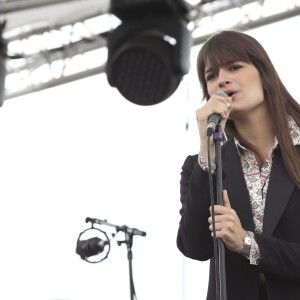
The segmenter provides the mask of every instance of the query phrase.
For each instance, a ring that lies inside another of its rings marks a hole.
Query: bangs
[[[249,57],[245,49],[239,45],[239,47],[234,47],[233,43],[222,41],[215,37],[210,40],[201,50],[201,54],[200,58],[199,65],[201,72],[205,73],[205,68],[209,68],[216,69],[229,64],[235,61],[242,61],[247,63],[251,62]]]
[[[211,38],[201,49],[198,58],[198,67],[199,75],[204,73],[206,68],[218,69],[219,68],[235,61],[242,61],[247,63],[251,63],[250,57],[247,52],[246,45],[241,45],[240,40],[238,44],[237,40],[233,39],[224,38],[220,35],[216,35]]]

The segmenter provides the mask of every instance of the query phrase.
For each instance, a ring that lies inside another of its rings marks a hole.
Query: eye
[[[207,82],[217,77],[218,75],[214,73],[210,73],[212,74],[208,74],[206,77],[206,80]]]
[[[229,70],[232,71],[233,71],[243,68],[243,66],[239,64],[234,64],[230,66],[229,65]]]

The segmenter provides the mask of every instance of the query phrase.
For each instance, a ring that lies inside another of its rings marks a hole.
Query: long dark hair
[[[300,105],[290,94],[285,87],[278,75],[267,53],[258,41],[249,35],[235,31],[223,31],[211,37],[203,46],[198,54],[197,63],[197,67],[198,75],[204,96],[208,100],[210,97],[207,90],[207,86],[204,74],[206,64],[217,66],[224,66],[229,61],[242,61],[253,64],[256,67],[260,74],[264,91],[264,97],[270,112],[272,118],[273,126],[282,154],[285,166],[291,178],[300,190],[300,160],[292,141],[291,135],[286,133],[290,131],[288,124],[288,114],[292,117],[299,127],[300,125]],[[230,138],[235,137],[262,158],[257,149],[239,136],[232,120],[228,120],[226,124],[225,133]]]

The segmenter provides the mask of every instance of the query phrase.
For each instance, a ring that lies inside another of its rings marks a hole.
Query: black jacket
[[[274,153],[273,161],[266,201],[264,218],[263,235],[255,235],[261,254],[261,263],[257,266],[251,266],[249,260],[237,253],[225,249],[227,300],[254,300],[259,299],[259,273],[264,273],[269,300],[295,300],[300,299],[300,191],[289,176],[284,166],[280,150],[276,149]],[[177,240],[177,246],[184,255],[190,258],[203,261],[213,258],[213,242],[208,228],[209,208],[210,207],[208,174],[201,169],[197,162],[197,155],[187,157],[182,168],[181,179],[181,197],[182,207],[180,211],[181,217]],[[254,232],[254,225],[250,200],[239,157],[234,141],[230,140],[222,147],[223,186],[227,189],[231,206],[237,213],[244,229]],[[215,285],[213,260],[211,260],[207,300],[215,300]],[[300,155],[300,146],[296,147]]]

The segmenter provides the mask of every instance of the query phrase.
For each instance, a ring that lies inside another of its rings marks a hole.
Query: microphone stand
[[[89,222],[95,223],[97,224],[110,226],[115,228],[117,232],[121,231],[124,232],[125,236],[125,240],[123,241],[117,241],[117,242],[119,246],[124,243],[126,244],[127,248],[127,256],[129,265],[129,269],[130,291],[130,300],[134,300],[134,297],[136,300],[136,297],[133,278],[132,266],[132,262],[133,256],[132,252],[133,236],[135,235],[146,236],[146,232],[140,230],[135,228],[130,228],[125,225],[121,226],[116,225],[109,223],[105,220],[101,220],[92,218],[86,218],[86,223]]]
[[[223,139],[221,126],[218,123],[216,130],[213,134],[213,139],[215,143],[216,163],[216,179],[217,205],[223,205],[223,193],[222,170],[221,146],[221,144]],[[218,274],[214,274],[217,276],[216,280],[219,281],[219,293],[215,293],[220,296],[220,300],[227,300],[226,283],[225,260],[225,247],[223,242],[221,239],[217,239],[217,257],[214,259],[219,261],[217,263],[219,267],[218,269]],[[214,209],[213,205],[211,209]]]
[[[129,266],[129,274],[130,292],[130,300],[134,300],[136,297],[133,279],[132,264],[133,255],[131,250],[133,242],[133,234],[131,233],[125,232],[125,240],[123,241],[118,241],[118,243],[119,247],[122,243],[125,243],[127,247],[127,255]]]

